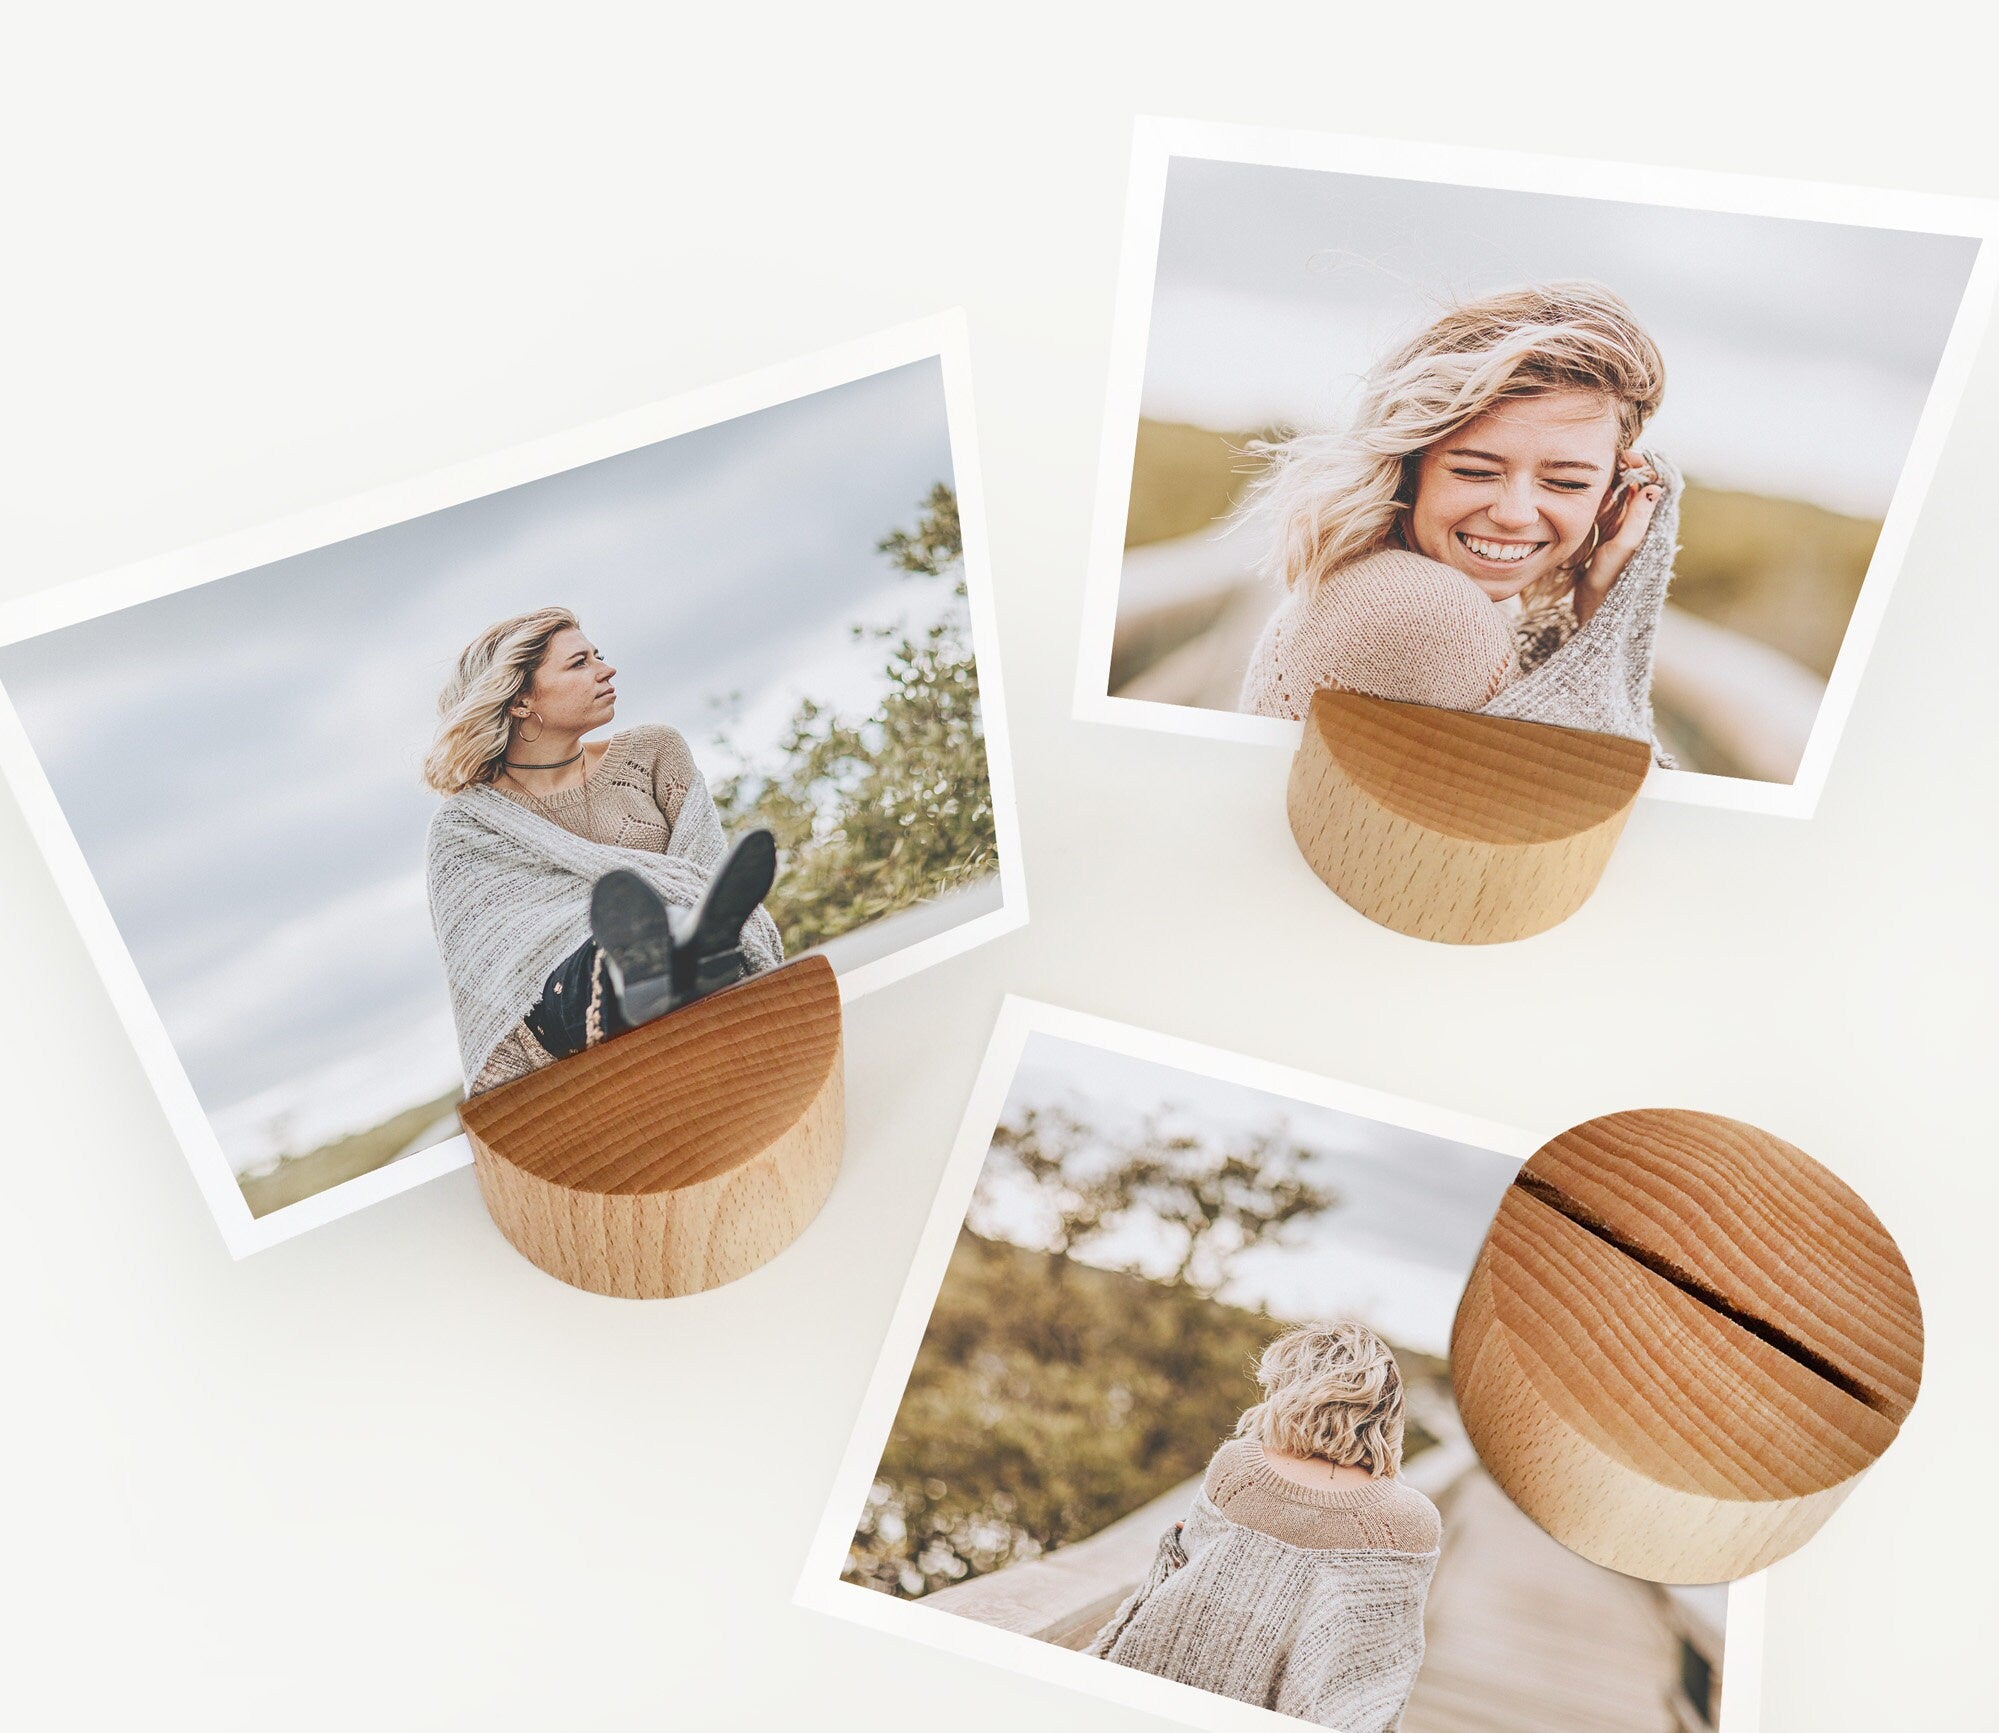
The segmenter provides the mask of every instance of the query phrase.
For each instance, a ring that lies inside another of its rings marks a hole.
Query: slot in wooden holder
[[[1650,749],[1645,742],[1326,689],[1315,693],[1290,774],[1287,805],[1293,835],[1314,872],[1342,899],[1375,922],[1411,936],[1453,943],[1491,943],[1525,938],[1557,924],[1578,909],[1594,889],[1650,767]]]
[[[1645,1110],[1613,1114],[1578,1125],[1539,1149],[1508,1188],[1459,1307],[1452,1334],[1453,1383],[1465,1428],[1495,1481],[1552,1536],[1588,1559],[1629,1575],[1675,1583],[1733,1580],[1785,1556],[1813,1534],[1895,1436],[1917,1397],[1924,1346],[1915,1285],[1891,1237],[1853,1190],[1797,1148],[1748,1124],[1693,1111]]]
[[[756,1268],[792,1242],[816,1214],[833,1184],[843,1150],[842,1010],[834,971],[823,956],[807,956],[461,1104],[460,1118],[472,1146],[479,1185],[492,1218],[515,1248],[550,1275],[594,1293],[641,1299],[683,1295],[723,1284]]]

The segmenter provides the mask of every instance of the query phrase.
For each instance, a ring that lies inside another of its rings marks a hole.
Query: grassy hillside
[[[1081,1539],[1198,1473],[1257,1393],[1250,1370],[1262,1347],[1284,1326],[1259,1312],[1218,1304],[1188,1288],[1090,1267],[961,1232],[854,1542],[846,1578],[909,1599]],[[1436,1376],[1439,1362],[1402,1353],[1408,1376]],[[1412,1424],[1405,1447],[1413,1454],[1431,1441]]]
[[[254,1217],[259,1217],[386,1164],[428,1126],[442,1117],[462,1096],[456,1089],[434,1100],[412,1108],[375,1127],[342,1138],[301,1155],[285,1158],[270,1173],[240,1178],[239,1184]]]
[[[1258,465],[1242,451],[1254,433],[1223,433],[1184,424],[1141,420],[1137,432],[1125,546],[1132,547],[1202,531],[1227,514],[1237,503]]]
[[[1705,487],[1689,482],[1681,509],[1681,550],[1670,595],[1675,606],[1780,650],[1823,677],[1830,674],[1881,530],[1879,520],[1847,517],[1804,502]]]

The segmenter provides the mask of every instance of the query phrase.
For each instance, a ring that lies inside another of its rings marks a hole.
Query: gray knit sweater
[[[466,1080],[478,1079],[495,1049],[537,1000],[550,969],[589,938],[590,895],[596,879],[613,868],[627,868],[643,877],[670,906],[691,907],[703,894],[727,847],[718,814],[704,780],[695,773],[660,853],[649,847],[608,845],[575,834],[485,785],[448,797],[433,817],[427,838],[427,876],[432,920],[447,981]],[[759,907],[743,930],[743,948],[754,973],[782,961],[782,942],[768,913]]]
[[[1593,615],[1546,660],[1509,685],[1481,708],[1484,714],[1541,722],[1654,742],[1655,732],[1651,695],[1656,638],[1678,549],[1679,506],[1684,484],[1678,471],[1654,453],[1645,455],[1663,489],[1645,536]]]
[[[1163,1536],[1150,1573],[1097,1636],[1089,1653],[1343,1733],[1395,1733],[1425,1653],[1422,1610],[1438,1552],[1412,1553],[1379,1548],[1324,1549],[1300,1547],[1225,1517],[1205,1491],[1197,1495],[1188,1518]]]

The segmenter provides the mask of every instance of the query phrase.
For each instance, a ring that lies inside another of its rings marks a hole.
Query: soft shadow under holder
[[[1638,740],[1326,689],[1315,693],[1290,774],[1287,805],[1293,835],[1314,872],[1342,899],[1375,922],[1411,936],[1452,943],[1494,943],[1524,938],[1548,929],[1574,913],[1593,892],[1651,765],[1651,747]]]
[[[508,1241],[539,1268],[576,1287],[618,1297],[657,1298],[698,1292],[744,1276],[790,1244],[814,1217],[831,1189],[844,1149],[843,1023],[838,982],[826,958],[810,955],[736,984],[462,1103],[459,1111],[487,1209]]]

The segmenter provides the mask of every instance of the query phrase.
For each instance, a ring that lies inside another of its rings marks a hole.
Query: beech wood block
[[[1579,908],[1595,887],[1651,765],[1648,744],[1624,738],[1321,689],[1313,699],[1289,779],[1288,812],[1295,839],[1314,871],[1346,902],[1379,924],[1415,937],[1455,943],[1491,943],[1525,938],[1555,925]]]
[[[844,1127],[841,1006],[834,970],[824,957],[808,955],[465,1102],[459,1110],[488,1210],[506,1238],[538,1267],[574,1286],[609,1296],[652,1298],[693,1293],[742,1277],[791,1243],[822,1207],[840,1165]]]
[[[1495,1481],[1554,1538],[1592,1561],[1634,1576],[1675,1583],[1733,1580],[1785,1556],[1813,1534],[1895,1436],[1917,1397],[1924,1345],[1916,1288],[1891,1237],[1855,1192],[1797,1148],[1744,1122],[1683,1110],[1640,1110],[1589,1120],[1539,1149],[1508,1188],[1456,1314],[1451,1348],[1454,1388],[1466,1430]]]

